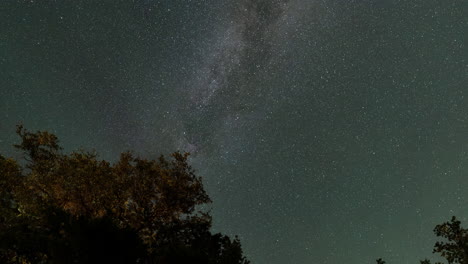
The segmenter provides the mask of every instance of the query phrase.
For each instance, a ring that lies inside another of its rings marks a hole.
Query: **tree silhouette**
[[[380,258],[376,260],[377,264],[385,264],[386,262],[381,259],[383,258]]]
[[[461,222],[457,220],[455,216],[453,216],[450,222],[446,222],[440,225],[437,225],[434,230],[435,234],[439,237],[442,237],[446,239],[446,241],[438,242],[435,244],[433,252],[438,253],[447,260],[449,264],[455,263],[459,263],[464,264],[468,263],[468,230],[461,228]]]
[[[437,225],[434,229],[435,235],[444,239],[444,241],[440,241],[436,242],[434,246],[433,253],[438,253],[442,257],[446,259],[448,264],[468,264],[468,230],[461,227],[461,223],[454,215],[450,221]],[[431,264],[430,260],[426,259],[419,262],[422,264]],[[382,259],[378,259],[376,263],[380,264],[386,263]],[[436,262],[436,264],[443,264],[440,262]]]
[[[20,166],[18,161],[0,156],[0,241],[0,261],[15,263],[131,263],[248,263],[243,255],[239,239],[210,233],[211,215],[199,208],[211,202],[203,187],[201,178],[196,176],[188,163],[188,155],[176,152],[168,158],[161,156],[155,160],[141,159],[128,152],[122,153],[115,163],[99,160],[96,153],[81,151],[64,154],[55,135],[41,131],[33,133],[18,125],[17,132],[22,142],[15,146],[24,152],[25,166]]]

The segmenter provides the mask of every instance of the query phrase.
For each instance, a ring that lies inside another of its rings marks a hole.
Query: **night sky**
[[[58,135],[66,151],[94,148],[104,159],[115,160],[120,152],[132,150],[143,157],[152,158],[178,150],[192,152],[191,162],[213,200],[214,230],[230,235],[239,235],[246,254],[253,263],[266,264],[301,263],[372,263],[381,256],[389,263],[414,263],[431,255],[436,238],[432,232],[433,227],[455,215],[468,227],[468,2],[463,0],[168,0],[43,1],[3,0],[0,4],[0,154],[19,157],[11,145],[19,139],[14,133],[16,124],[22,123],[30,130],[47,130]]]

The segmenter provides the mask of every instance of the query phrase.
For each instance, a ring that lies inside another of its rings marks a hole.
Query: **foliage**
[[[438,242],[435,244],[433,252],[438,253],[447,260],[449,264],[455,263],[459,263],[464,264],[468,263],[468,230],[461,227],[461,222],[457,220],[455,216],[453,216],[450,222],[446,222],[440,225],[437,225],[434,230],[435,234],[439,237],[443,237],[447,240],[443,242]]]
[[[434,228],[434,232],[437,237],[441,237],[445,240],[436,242],[434,246],[433,253],[438,253],[442,257],[446,259],[448,264],[468,264],[468,229],[461,228],[461,223],[454,215],[450,221],[438,225]],[[422,264],[431,264],[430,260],[426,259],[419,262]],[[376,263],[380,264],[386,263],[382,259],[378,259]],[[440,262],[436,262],[436,264],[443,264]]]
[[[168,158],[162,156],[155,160],[138,158],[129,152],[122,153],[115,163],[99,160],[96,153],[81,151],[64,154],[55,135],[47,132],[30,132],[18,125],[17,132],[22,140],[16,147],[24,152],[25,166],[21,167],[17,161],[0,156],[0,239],[5,242],[0,244],[0,261],[16,263],[101,263],[98,259],[105,257],[107,264],[115,251],[119,257],[109,263],[119,263],[117,259],[126,259],[126,263],[134,262],[138,259],[158,263],[249,263],[243,256],[239,240],[218,234],[210,234],[211,218],[208,212],[199,210],[200,206],[212,202],[203,188],[202,179],[196,176],[188,163],[188,154],[174,153]]]
[[[386,262],[381,259],[383,258],[380,258],[376,260],[377,264],[385,264]]]

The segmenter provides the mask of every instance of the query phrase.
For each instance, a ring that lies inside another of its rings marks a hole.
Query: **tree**
[[[155,160],[138,158],[129,152],[122,153],[115,163],[99,160],[95,152],[80,151],[64,154],[55,135],[42,131],[31,133],[19,125],[16,132],[21,138],[21,143],[15,146],[24,152],[25,166],[20,166],[18,161],[0,157],[0,238],[14,242],[0,245],[0,256],[9,261],[43,263],[70,263],[70,259],[63,260],[62,254],[80,263],[92,263],[102,257],[111,257],[105,248],[87,247],[93,240],[116,248],[126,248],[131,263],[143,258],[146,262],[169,263],[181,263],[180,258],[192,263],[249,263],[242,254],[240,242],[237,238],[233,240],[220,234],[210,234],[211,217],[207,211],[200,210],[201,206],[212,202],[203,188],[202,179],[196,176],[188,163],[188,154],[176,152],[168,158],[161,156]],[[142,246],[145,250],[143,255],[139,250]]]
[[[386,262],[381,259],[383,258],[380,258],[376,260],[376,263],[379,264],[385,264]]]
[[[435,236],[444,238],[444,241],[440,241],[436,242],[434,246],[433,253],[438,253],[447,260],[448,264],[468,264],[468,229],[462,228],[461,223],[455,216],[452,216],[451,220],[447,222],[437,225],[434,229]],[[430,260],[426,259],[419,262],[422,264],[431,264]],[[382,259],[378,259],[377,262],[378,264],[385,263]],[[443,264],[440,262],[436,262],[436,264]]]
[[[440,241],[435,244],[433,252],[438,253],[447,260],[448,264],[457,263],[464,264],[468,264],[468,230],[461,227],[461,223],[454,215],[450,222],[446,222],[435,227],[434,232],[438,237],[445,238],[445,241]]]

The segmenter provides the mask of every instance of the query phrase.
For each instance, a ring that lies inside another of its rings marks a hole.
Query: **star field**
[[[213,200],[214,230],[230,235],[239,235],[246,255],[254,263],[372,263],[381,256],[389,263],[415,263],[431,255],[434,242],[433,227],[455,215],[468,225],[468,140],[468,5],[466,1],[409,0],[405,1],[376,0],[354,1],[335,0],[171,1],[142,0],[126,1],[9,1],[0,2],[0,154],[18,156],[11,146],[17,139],[14,133],[16,123],[22,123],[30,130],[48,130],[58,135],[66,151],[80,148],[95,149],[105,159],[115,160],[121,151],[132,150],[142,156],[151,157],[179,150],[191,152],[193,165]]]

